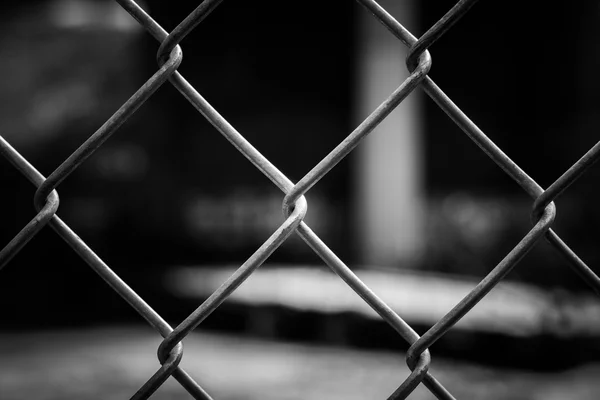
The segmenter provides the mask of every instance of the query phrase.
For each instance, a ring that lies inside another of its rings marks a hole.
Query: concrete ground
[[[386,399],[408,374],[403,354],[265,341],[223,334],[194,333],[184,340],[185,350],[182,365],[216,400],[241,400]],[[105,327],[82,330],[0,334],[0,400],[56,400],[60,399],[107,400],[128,399],[159,367],[155,354],[161,338],[147,327]],[[459,399],[564,399],[579,400],[600,398],[600,364],[590,364],[559,373],[536,373],[513,370],[498,370],[438,358],[434,356],[431,372]],[[171,378],[152,398],[181,400],[192,398]],[[409,398],[414,400],[434,398],[424,387],[419,387]]]

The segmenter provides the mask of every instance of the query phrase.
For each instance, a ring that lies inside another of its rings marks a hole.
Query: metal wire
[[[357,0],[394,35],[409,48],[406,63],[411,74],[399,87],[332,151],[295,184],[284,175],[214,109],[177,70],[182,61],[181,41],[223,1],[205,0],[169,34],[132,0],[117,0],[160,44],[157,54],[158,70],[127,102],[56,169],[46,179],[0,135],[0,153],[38,188],[33,201],[38,214],[0,251],[0,270],[41,230],[48,224],[66,241],[69,246],[164,338],[158,349],[159,370],[133,395],[131,399],[147,399],[172,375],[195,399],[212,399],[179,365],[184,352],[181,341],[208,316],[292,234],[296,232],[330,268],[411,345],[405,359],[412,372],[388,399],[404,399],[422,382],[438,399],[454,399],[452,395],[429,371],[431,360],[428,348],[443,336],[501,281],[534,246],[544,236],[569,263],[569,265],[600,295],[600,278],[550,229],[556,214],[555,199],[600,157],[599,142],[545,191],[481,131],[443,92],[428,76],[433,61],[427,49],[451,28],[475,4],[477,0],[461,0],[418,40],[374,0]],[[308,206],[304,195],[346,156],[413,91],[420,86],[450,118],[501,168],[533,198],[532,213],[533,227],[502,261],[463,299],[421,337],[346,266],[309,227],[304,221]],[[59,199],[56,188],[88,158],[167,80],[240,152],[284,193],[282,205],[284,221],[262,246],[202,304],[174,329],[101,260],[58,216]]]

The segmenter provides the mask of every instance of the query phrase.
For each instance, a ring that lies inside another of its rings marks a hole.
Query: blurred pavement
[[[360,351],[341,348],[271,342],[221,334],[194,333],[185,339],[182,366],[217,400],[241,400],[386,399],[409,373],[402,353]],[[130,398],[159,367],[155,354],[161,338],[148,327],[105,327],[82,330],[16,334],[0,333],[0,399],[5,400],[48,400],[69,399],[90,400],[94,399],[113,400]],[[597,399],[600,393],[600,364],[589,365],[559,373],[527,373],[515,370],[498,370],[437,358],[434,353],[431,372],[459,399]],[[152,398],[177,400],[192,398],[171,378]],[[419,387],[409,398],[414,400],[434,398],[424,387]]]

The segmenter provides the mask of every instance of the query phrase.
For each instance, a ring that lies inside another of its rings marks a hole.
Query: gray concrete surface
[[[243,400],[386,399],[409,373],[402,354],[261,341],[232,335],[194,333],[185,340],[185,353],[181,365],[217,400]],[[56,400],[60,399],[107,400],[128,399],[159,367],[155,352],[161,338],[151,330],[140,327],[109,327],[83,330],[0,334],[0,400]],[[545,374],[510,370],[497,370],[436,358],[435,353],[431,372],[459,399],[569,399],[576,400],[600,398],[600,364],[588,365],[560,373]],[[171,378],[152,399],[188,399],[192,398]],[[415,400],[434,398],[425,388],[419,387],[409,398]]]

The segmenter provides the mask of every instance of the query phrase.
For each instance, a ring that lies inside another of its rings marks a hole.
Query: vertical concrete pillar
[[[423,248],[424,240],[424,213],[422,137],[421,91],[417,89],[396,108],[357,148],[357,159],[355,189],[356,209],[355,230],[362,260],[365,264],[408,267],[414,264]],[[408,75],[405,63],[407,48],[370,14],[365,10],[360,10],[357,37],[357,49],[356,58],[357,66],[355,122],[357,124],[375,109]],[[414,0],[379,0],[380,4],[401,23],[410,30],[414,32],[418,3]]]

